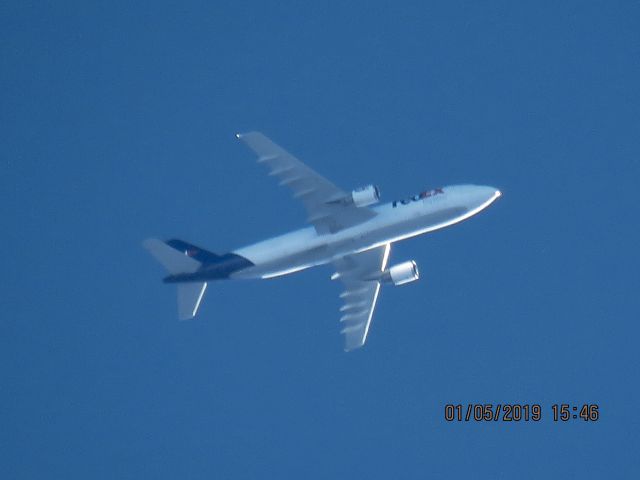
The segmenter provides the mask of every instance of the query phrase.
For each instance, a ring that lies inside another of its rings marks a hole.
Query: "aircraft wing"
[[[269,176],[275,176],[280,180],[279,184],[290,188],[293,192],[295,198],[299,198],[303,203],[308,214],[307,221],[313,225],[318,233],[333,233],[366,221],[376,215],[374,211],[365,207],[359,207],[342,202],[351,195],[344,191],[306,165],[262,134],[258,132],[243,133],[236,136],[258,155],[258,162],[266,164],[270,170]]]
[[[340,321],[344,326],[341,332],[345,335],[345,350],[349,351],[363,346],[366,341],[381,284],[376,278],[386,267],[391,245],[387,244],[371,250],[345,256],[333,262],[337,271],[332,278],[341,280],[346,288],[339,296],[345,301],[340,310],[343,314]]]

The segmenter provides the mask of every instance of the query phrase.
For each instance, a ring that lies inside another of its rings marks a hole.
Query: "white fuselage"
[[[330,234],[318,234],[313,226],[275,237],[231,252],[250,260],[255,265],[232,274],[230,278],[270,278],[296,272],[315,266],[329,263],[341,257],[444,228],[469,218],[487,207],[502,194],[492,187],[469,185],[457,185],[422,193],[406,199],[386,204],[373,208],[377,215],[371,219],[355,226]]]

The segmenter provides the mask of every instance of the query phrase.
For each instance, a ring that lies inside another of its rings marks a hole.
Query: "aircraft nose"
[[[494,200],[500,197],[502,194],[500,190],[490,186],[485,186],[481,187],[482,191],[482,195],[488,200],[488,199],[492,199]]]
[[[468,209],[482,209],[487,207],[501,196],[502,192],[494,187],[490,186],[472,185],[459,185],[449,189],[450,193],[455,193],[456,197],[460,199]]]
[[[484,208],[485,208],[499,198],[502,194],[500,190],[494,187],[490,186],[480,186],[476,188],[476,202]]]
[[[453,198],[462,206],[474,214],[486,208],[498,199],[503,194],[500,190],[490,186],[472,185],[458,185],[448,189],[449,193],[451,193]]]

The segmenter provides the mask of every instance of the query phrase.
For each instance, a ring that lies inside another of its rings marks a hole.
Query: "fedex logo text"
[[[398,201],[392,201],[392,207],[395,208],[399,205],[398,204],[404,205],[430,197],[440,194],[444,194],[444,190],[441,188],[436,188],[436,189],[428,191],[421,192],[421,193],[405,199]]]

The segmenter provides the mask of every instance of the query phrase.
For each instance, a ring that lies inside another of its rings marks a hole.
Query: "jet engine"
[[[393,266],[383,272],[381,280],[392,283],[396,286],[415,281],[419,279],[419,271],[415,261],[411,260]]]
[[[358,207],[364,207],[378,202],[380,198],[380,192],[378,186],[369,185],[364,187],[359,188],[352,191],[351,198],[354,204]]]

